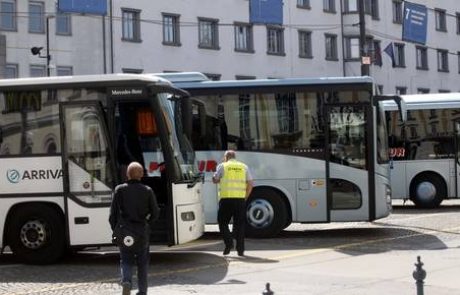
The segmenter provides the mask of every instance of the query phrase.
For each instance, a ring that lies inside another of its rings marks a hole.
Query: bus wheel
[[[424,208],[434,208],[439,206],[443,199],[447,194],[446,184],[443,179],[439,175],[431,173],[427,173],[416,176],[412,183],[410,189],[410,197],[417,207]]]
[[[287,217],[287,213],[286,206],[281,196],[277,193],[268,189],[255,189],[252,193],[247,205],[247,225],[246,230],[247,236],[252,237],[259,238],[272,237],[278,234],[282,230],[286,223]]]
[[[8,227],[8,243],[15,256],[25,263],[38,264],[46,264],[54,262],[60,258],[63,254],[65,249],[64,224],[64,220],[60,217],[58,212],[49,206],[42,204],[34,204],[21,207],[18,211],[14,212]]]

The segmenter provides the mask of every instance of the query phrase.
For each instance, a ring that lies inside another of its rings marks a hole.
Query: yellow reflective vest
[[[246,198],[246,165],[238,161],[232,159],[222,164],[224,169],[222,178],[220,179],[219,194],[220,198]]]

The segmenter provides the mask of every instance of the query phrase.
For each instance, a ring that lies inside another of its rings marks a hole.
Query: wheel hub
[[[269,226],[273,222],[274,216],[274,211],[272,205],[267,201],[263,199],[256,199],[251,201],[247,209],[247,216],[248,222],[252,227],[259,228],[263,228]]]
[[[22,226],[20,233],[20,239],[24,246],[30,249],[37,249],[41,247],[46,243],[47,237],[46,227],[44,223],[37,220],[32,220],[34,221],[29,221]]]
[[[422,182],[417,186],[416,193],[418,198],[422,200],[426,200],[428,201],[433,199],[436,195],[436,187],[430,182]]]

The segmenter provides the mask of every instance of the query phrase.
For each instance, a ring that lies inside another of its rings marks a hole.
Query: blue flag
[[[391,42],[385,47],[384,52],[386,53],[390,56],[392,63],[393,68],[395,65],[394,51],[393,47],[393,43]]]

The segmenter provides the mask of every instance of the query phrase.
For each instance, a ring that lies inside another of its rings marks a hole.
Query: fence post
[[[270,283],[266,283],[266,287],[262,294],[263,295],[274,295],[274,293],[271,289],[270,291]]]
[[[421,260],[420,256],[417,256],[417,263],[415,264],[416,268],[416,269],[413,273],[413,277],[416,281],[417,291],[417,295],[424,295],[424,281],[423,281],[426,277],[426,271],[422,268],[423,264],[421,261]]]

